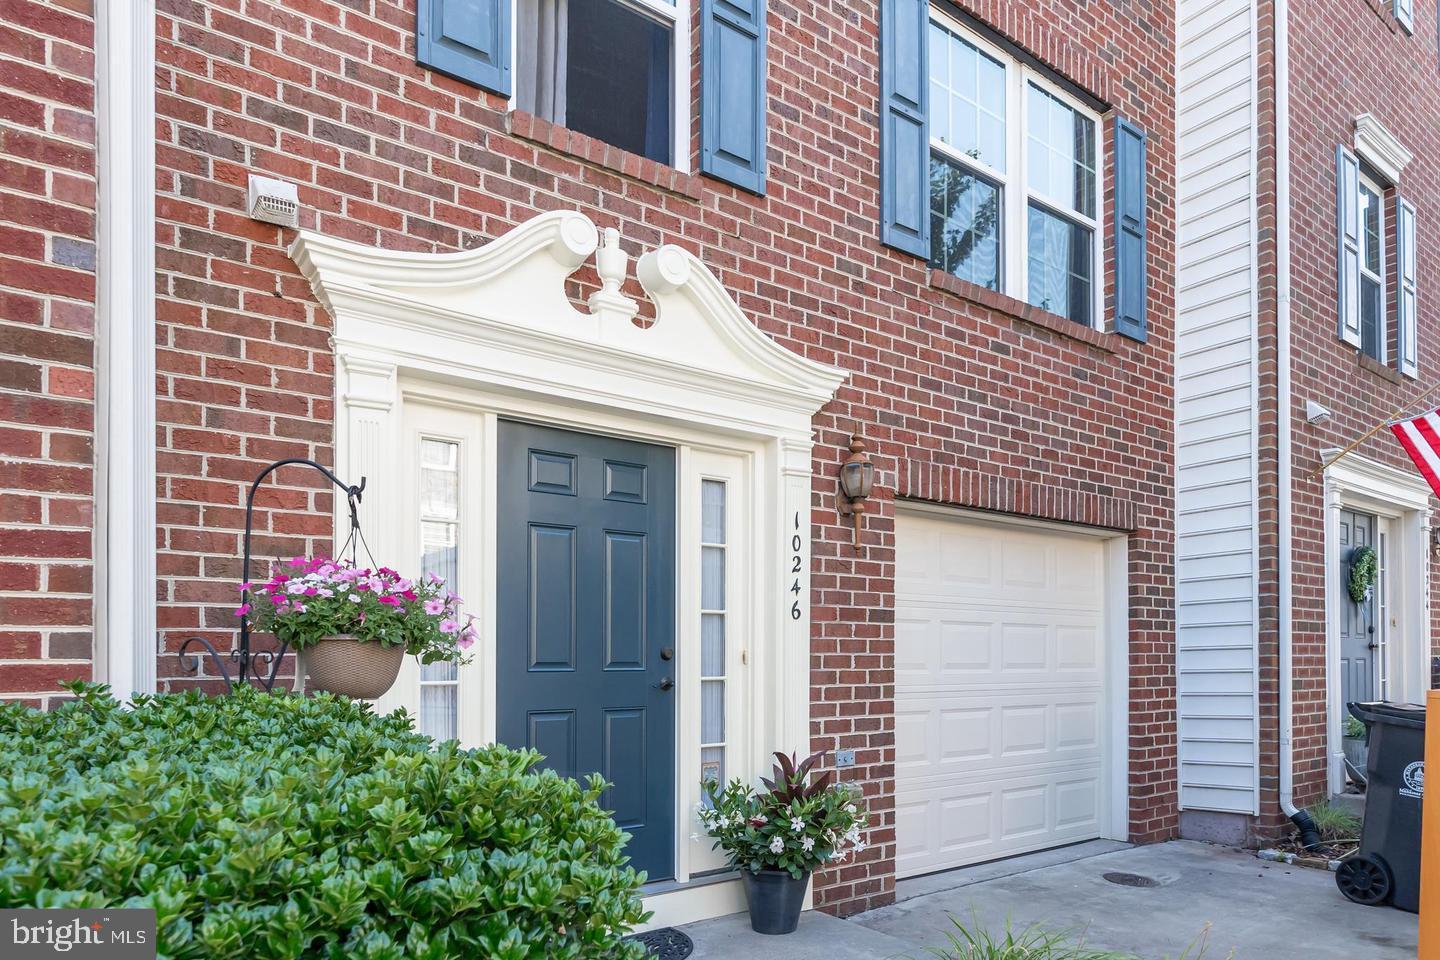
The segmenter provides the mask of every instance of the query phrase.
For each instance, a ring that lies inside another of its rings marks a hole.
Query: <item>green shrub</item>
[[[596,804],[602,785],[596,777],[587,785],[530,769],[537,755],[500,747],[466,750],[413,734],[403,716],[376,717],[367,706],[336,698],[262,694],[246,687],[216,699],[193,693],[143,698],[126,711],[101,688],[76,685],[77,700],[45,714],[12,704],[0,707],[0,907],[152,907],[157,911],[160,955],[169,958],[317,958],[357,960],[640,958],[644,950],[620,937],[644,917],[636,894],[643,877],[624,864],[624,835]]]

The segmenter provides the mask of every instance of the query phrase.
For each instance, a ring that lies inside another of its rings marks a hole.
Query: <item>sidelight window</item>
[[[725,781],[726,724],[727,640],[727,484],[723,481],[707,479],[701,482],[701,577],[700,726],[702,779]]]
[[[460,444],[455,441],[423,438],[421,442],[421,519],[422,575],[434,574],[444,579],[451,589],[457,584],[460,480],[459,473]],[[454,739],[458,737],[458,671],[454,662],[438,662],[420,665],[419,686],[421,691],[418,731],[439,741]]]

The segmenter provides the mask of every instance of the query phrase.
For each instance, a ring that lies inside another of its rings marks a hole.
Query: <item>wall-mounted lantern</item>
[[[840,515],[852,517],[854,536],[854,547],[858,551],[860,547],[860,530],[861,516],[865,511],[865,502],[871,495],[874,478],[874,466],[869,457],[864,443],[858,435],[852,435],[849,447],[850,455],[840,469],[838,481],[837,509]]]

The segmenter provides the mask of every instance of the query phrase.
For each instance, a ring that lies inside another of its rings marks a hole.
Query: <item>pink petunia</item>
[[[424,602],[424,610],[427,615],[434,616],[440,615],[445,610],[445,605],[443,601],[437,598],[428,600]]]
[[[457,646],[463,650],[469,649],[476,641],[477,637],[476,632],[473,627],[466,627],[457,640]]]
[[[251,609],[251,604],[247,602],[243,604],[235,610],[235,616],[242,617],[248,614]]]
[[[446,618],[440,624],[440,629],[443,634],[454,634],[460,631],[460,626],[458,622],[452,619]]]

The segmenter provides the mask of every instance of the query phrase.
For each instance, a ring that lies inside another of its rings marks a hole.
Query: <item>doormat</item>
[[[693,942],[686,934],[673,927],[664,927],[627,937],[626,939],[639,942],[645,946],[648,957],[658,960],[683,960],[691,954],[694,948]]]

